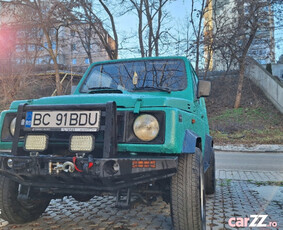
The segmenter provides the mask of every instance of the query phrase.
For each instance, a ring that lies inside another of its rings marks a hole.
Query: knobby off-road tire
[[[201,151],[198,147],[194,154],[189,154],[181,155],[178,160],[178,169],[176,174],[172,177],[171,182],[171,214],[173,225],[175,230],[204,230],[206,225],[205,218],[205,195],[204,178],[202,162]]]
[[[207,170],[205,174],[205,186],[206,194],[210,195],[215,193],[215,189],[216,185],[215,186],[216,181],[215,176],[215,154],[213,149],[210,161],[210,166]]]
[[[51,199],[41,200],[34,200],[22,202],[17,199],[18,193],[18,186],[19,184],[11,180],[6,177],[0,175],[0,218],[1,218],[7,221],[11,224],[20,224],[32,221],[38,219],[48,206]]]

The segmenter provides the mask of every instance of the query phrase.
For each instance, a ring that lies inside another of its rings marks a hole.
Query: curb
[[[219,145],[215,145],[214,148],[214,150],[218,151],[222,151],[241,152],[279,152],[277,153],[282,152],[283,154],[283,145],[225,145],[223,146]]]

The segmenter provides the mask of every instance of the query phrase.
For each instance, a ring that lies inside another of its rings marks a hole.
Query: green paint
[[[137,99],[136,104],[135,102],[134,113],[137,113],[137,115],[140,111],[141,103],[142,103],[142,99]]]
[[[24,103],[33,105],[72,104],[85,104],[106,103],[112,100],[116,102],[118,111],[132,111],[138,113],[145,111],[165,111],[165,140],[164,144],[118,144],[118,151],[125,152],[132,152],[136,153],[141,152],[169,154],[176,154],[181,153],[185,131],[189,129],[198,134],[202,140],[203,149],[204,149],[205,135],[209,134],[209,130],[204,98],[197,99],[196,94],[196,86],[192,85],[197,81],[193,81],[193,69],[189,61],[183,57],[159,57],[157,58],[129,59],[132,61],[134,60],[177,59],[182,60],[185,64],[187,79],[187,86],[184,90],[167,92],[159,91],[135,91],[131,92],[124,90],[120,90],[124,93],[93,93],[95,94],[80,93],[79,91],[84,81],[91,69],[94,65],[101,64],[129,61],[128,59],[100,62],[92,64],[84,75],[73,95],[49,97],[25,101],[16,101],[11,104],[9,112],[16,112],[18,105]],[[7,142],[0,142],[0,149],[4,149],[11,148],[11,143]],[[0,123],[1,131],[3,124],[4,118],[7,111],[1,113]],[[197,122],[192,125],[192,118]],[[180,114],[182,117],[182,122],[179,121]]]

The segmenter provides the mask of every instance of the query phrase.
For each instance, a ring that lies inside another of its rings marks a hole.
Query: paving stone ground
[[[241,180],[245,180],[259,182],[266,182],[270,181],[277,182],[282,182],[283,180],[283,170],[282,172],[270,171],[258,171],[248,170],[250,171],[244,170],[245,171],[237,170],[217,170],[216,172],[216,176],[218,179],[222,179]]]
[[[111,196],[109,197],[95,197],[88,202],[84,203],[75,201],[72,197],[67,197],[62,200],[53,200],[46,211],[41,218],[36,221],[27,224],[19,225],[12,225],[0,220],[0,228],[3,230],[17,229],[18,230],[90,230],[96,230],[121,229],[126,230],[131,229],[135,230],[150,229],[173,229],[171,221],[169,204],[164,203],[160,197],[150,206],[140,203],[136,205],[130,210],[120,210],[115,207],[115,198]],[[282,181],[283,172],[275,173],[272,178],[269,174],[259,174],[249,171],[237,173],[225,170],[217,171],[217,182],[216,193],[207,197],[206,203],[207,207],[207,215],[206,219],[207,225],[207,229],[219,230],[230,229],[235,229],[228,225],[228,220],[233,217],[248,217],[251,215],[262,214],[269,215],[264,223],[277,222],[277,228],[257,228],[260,229],[283,229],[283,186],[267,185],[258,182],[271,181]],[[245,227],[241,229],[258,229]]]

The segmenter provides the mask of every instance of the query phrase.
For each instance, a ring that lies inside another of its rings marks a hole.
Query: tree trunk
[[[242,93],[243,84],[245,72],[245,58],[242,58],[240,62],[240,66],[239,81],[237,91],[236,98],[234,106],[235,109],[238,109],[240,106],[241,99]]]
[[[56,87],[57,91],[57,95],[62,95],[62,86],[60,82],[59,65],[58,67],[57,60],[55,60],[54,63],[55,75]]]
[[[148,57],[152,57],[153,45],[153,27],[152,16],[150,12],[150,8],[148,0],[146,0],[144,1],[145,5],[145,10],[146,14],[145,12],[147,19],[149,33],[148,31]]]
[[[118,35],[116,29],[116,27],[113,15],[110,11],[106,4],[102,1],[104,0],[99,0],[100,4],[102,5],[110,20],[111,24],[111,26],[114,38],[115,45],[113,46],[115,46],[114,50],[112,50],[110,51],[114,54],[112,54],[112,58],[110,59],[118,59]]]
[[[145,53],[143,41],[143,19],[142,21],[143,13],[142,9],[143,7],[143,0],[140,0],[140,8],[136,8],[138,12],[139,24],[138,29],[139,43],[140,47],[141,57],[145,57]]]
[[[155,48],[155,56],[159,56],[159,44],[160,32],[162,20],[162,4],[163,4],[162,0],[159,0],[159,4],[160,8],[158,11],[158,21],[157,21],[158,23],[156,33],[154,40]]]

